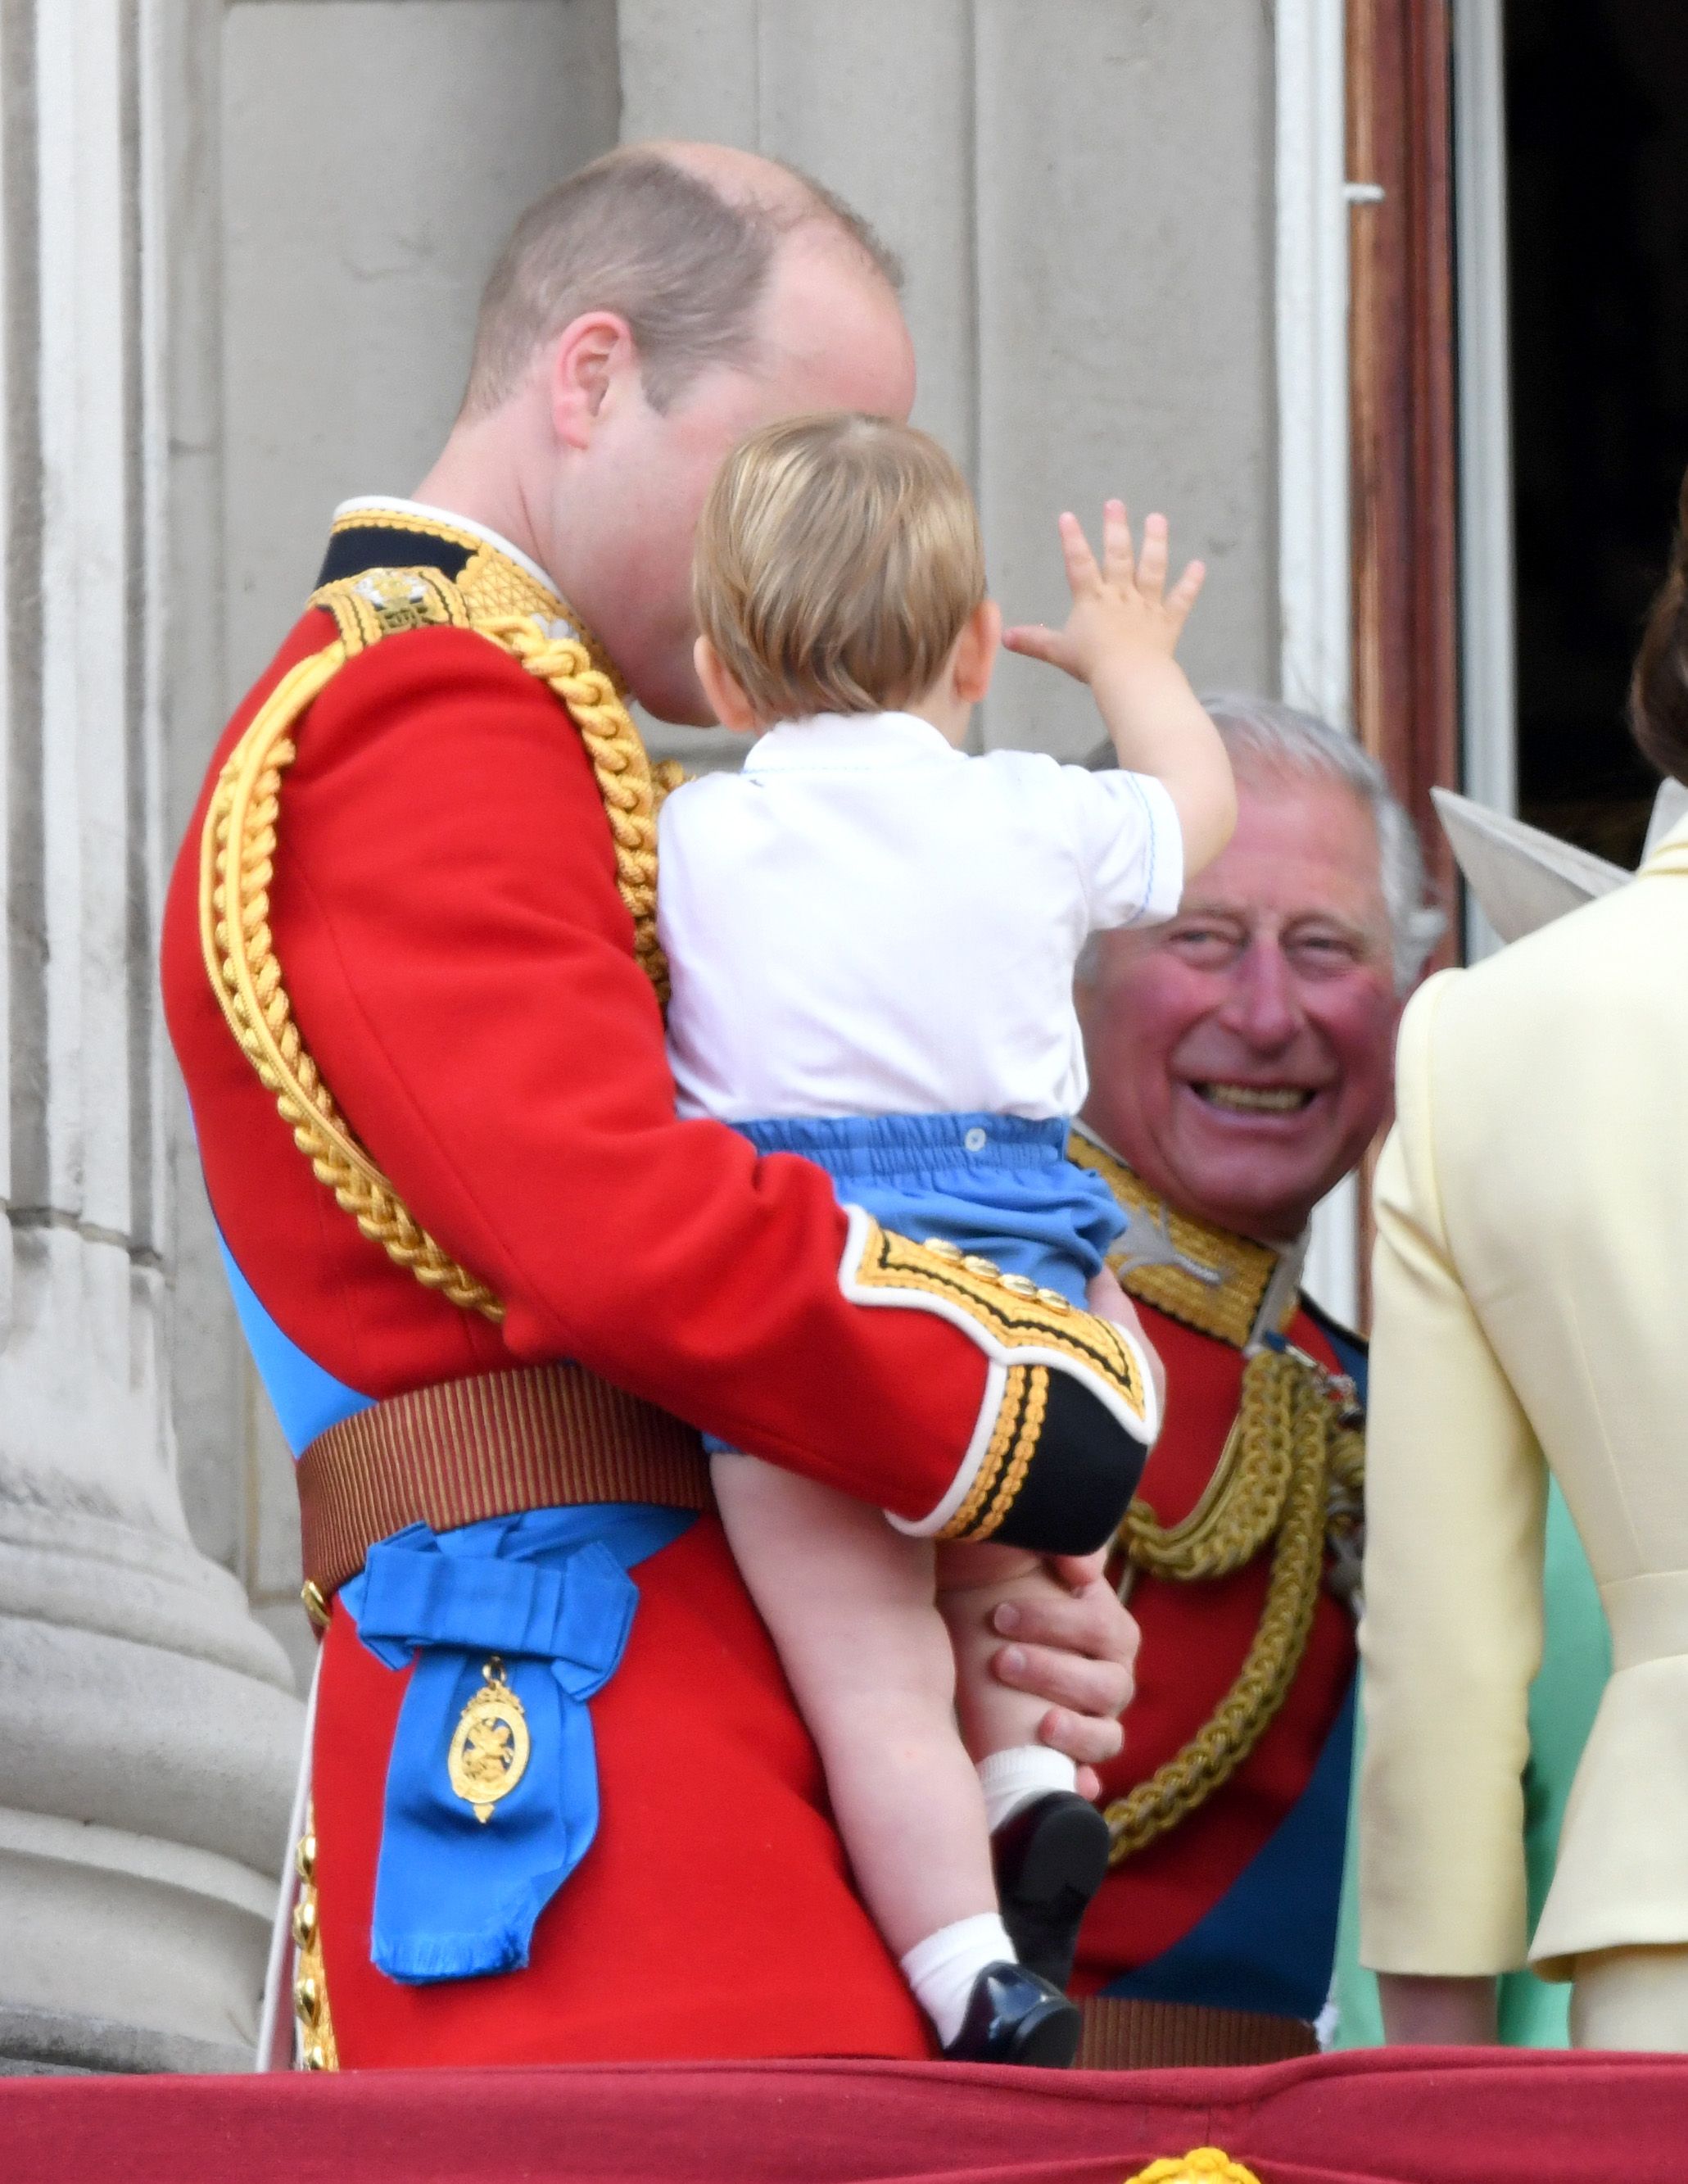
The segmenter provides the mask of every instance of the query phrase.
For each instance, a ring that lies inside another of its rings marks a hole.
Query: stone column
[[[162,881],[160,638],[166,444],[162,423],[157,44],[170,0],[8,0],[0,10],[0,285],[4,335],[0,365],[7,550],[0,569],[0,866],[9,916],[0,970],[0,2056],[10,2068],[239,2069],[250,2052],[301,1713],[281,1649],[251,1621],[239,1584],[192,1546],[179,1494],[165,1376],[164,1075],[154,961]]]

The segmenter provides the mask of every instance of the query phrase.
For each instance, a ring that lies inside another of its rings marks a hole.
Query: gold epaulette
[[[586,744],[614,841],[618,889],[633,920],[635,954],[660,998],[666,994],[666,967],[655,935],[656,811],[665,783],[652,768],[615,677],[569,622],[477,608],[439,571],[419,566],[371,570],[320,588],[310,602],[333,616],[336,640],[290,669],[269,694],[222,767],[202,829],[199,900],[202,950],[208,975],[226,1020],[320,1179],[364,1232],[419,1280],[460,1306],[499,1322],[504,1308],[488,1288],[416,1223],[380,1167],[347,1126],[298,1033],[270,926],[270,892],[277,851],[282,777],[297,755],[297,732],[315,700],[349,660],[389,636],[425,628],[461,627],[493,644],[556,694]]]

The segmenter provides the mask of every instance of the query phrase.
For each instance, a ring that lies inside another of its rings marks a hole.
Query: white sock
[[[978,1763],[978,1772],[984,1797],[988,1827],[993,1834],[1026,1806],[1054,1791],[1077,1791],[1077,1765],[1072,1759],[1045,1745],[1028,1745],[993,1753]]]
[[[943,2046],[949,2046],[960,2033],[972,1991],[980,1974],[991,1964],[1017,1961],[1015,1949],[999,1914],[982,1914],[954,1923],[924,1938],[902,1957],[900,1966],[917,2002],[933,2022]]]

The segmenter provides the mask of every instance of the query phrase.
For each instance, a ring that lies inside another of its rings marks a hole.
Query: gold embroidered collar
[[[1073,1162],[1101,1175],[1131,1222],[1109,1261],[1127,1292],[1189,1326],[1247,1352],[1259,1347],[1267,1335],[1285,1332],[1297,1309],[1303,1247],[1279,1251],[1178,1210],[1148,1189],[1130,1167],[1082,1123],[1073,1123],[1067,1150]]]
[[[449,560],[465,556],[460,570],[442,569],[460,593],[474,620],[510,614],[538,618],[552,637],[577,637],[586,644],[594,664],[610,675],[619,695],[626,688],[603,646],[536,564],[510,543],[484,527],[421,504],[370,499],[345,503],[337,510],[331,527],[331,539],[357,531],[392,532],[394,535],[394,566],[411,566],[417,558],[414,549],[404,549],[404,535],[428,538],[454,549]]]

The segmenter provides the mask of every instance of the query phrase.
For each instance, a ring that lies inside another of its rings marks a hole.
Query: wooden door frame
[[[1347,0],[1347,147],[1351,205],[1350,327],[1353,688],[1355,727],[1364,746],[1379,759],[1418,827],[1436,896],[1451,918],[1437,961],[1455,961],[1456,868],[1429,800],[1431,786],[1460,784],[1457,410],[1451,181],[1451,42],[1448,0]]]
[[[1458,882],[1454,861],[1431,804],[1432,786],[1458,787],[1461,781],[1457,404],[1451,175],[1451,26],[1448,0],[1346,0],[1346,131],[1350,207],[1350,370],[1352,700],[1356,733],[1382,766],[1418,830],[1433,894],[1448,919],[1433,967],[1458,960]],[[1362,1166],[1358,1284],[1362,1326],[1370,1317],[1371,1186],[1375,1147]]]

